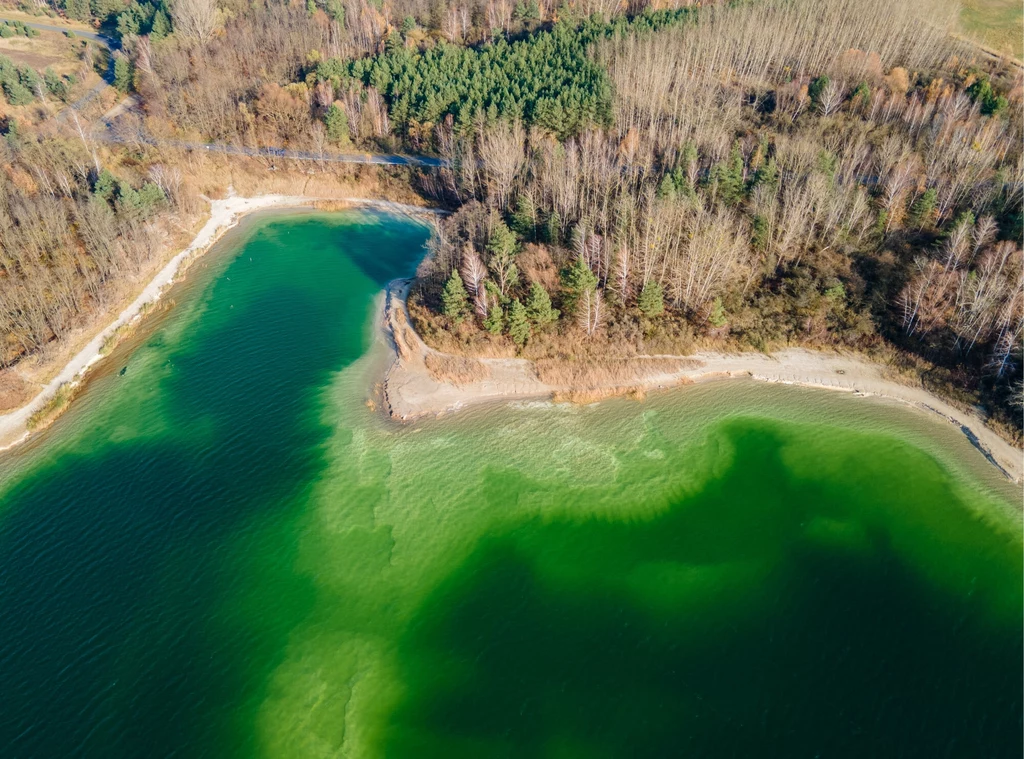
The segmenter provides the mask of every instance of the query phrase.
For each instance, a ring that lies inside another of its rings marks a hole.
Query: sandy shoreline
[[[158,301],[163,293],[174,281],[183,264],[194,257],[208,251],[223,234],[238,224],[244,216],[253,212],[274,208],[298,207],[320,202],[332,202],[348,204],[407,214],[434,213],[433,209],[422,208],[381,200],[358,198],[341,198],[272,194],[249,197],[243,197],[232,194],[227,198],[209,201],[211,206],[210,217],[190,244],[171,259],[153,278],[130,304],[111,322],[99,332],[25,405],[13,411],[0,415],[0,452],[28,439],[30,433],[27,426],[30,417],[47,404],[62,385],[81,383],[90,368],[104,358],[101,349],[105,341],[121,327],[139,319],[145,307]]]
[[[700,382],[740,378],[848,392],[855,395],[888,398],[936,414],[957,426],[969,439],[1006,477],[1018,484],[1024,480],[1024,454],[987,427],[981,417],[958,409],[922,388],[903,385],[883,377],[881,366],[855,356],[825,353],[803,349],[792,349],[771,355],[752,353],[729,354],[701,353],[685,357],[648,357],[653,358],[678,358],[686,364],[677,371],[651,373],[625,386],[604,385],[593,388],[608,395],[634,390],[653,390]],[[394,419],[405,421],[440,415],[484,402],[548,398],[573,389],[542,383],[532,363],[524,359],[471,359],[483,366],[484,378],[459,383],[438,380],[426,365],[429,355],[444,356],[424,343],[409,324],[405,300],[410,282],[398,279],[389,285],[384,306],[383,329],[394,355],[383,384],[385,410]]]

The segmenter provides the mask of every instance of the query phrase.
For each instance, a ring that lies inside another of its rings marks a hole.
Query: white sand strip
[[[770,356],[754,352],[733,354],[699,353],[692,356],[652,356],[643,358],[687,358],[688,367],[672,373],[653,373],[620,389],[638,388],[649,390],[707,381],[740,378],[844,391],[861,396],[876,396],[892,399],[940,416],[959,427],[968,439],[1010,479],[1018,483],[1024,479],[1024,453],[999,436],[978,415],[960,410],[921,387],[904,385],[884,377],[882,366],[851,354],[839,354],[793,348]],[[437,380],[427,369],[423,356],[438,352],[426,345],[410,328],[403,329],[406,357],[395,356],[384,383],[385,408],[394,419],[408,421],[455,411],[480,402],[545,398],[576,389],[545,384],[538,377],[532,362],[522,359],[477,359],[487,367],[487,378],[459,385]],[[407,281],[397,280],[389,285],[383,325],[394,350],[395,311],[402,309],[408,322],[405,300],[408,290]]]
[[[229,229],[237,225],[243,216],[252,212],[271,208],[300,206],[319,201],[338,202],[370,207],[389,212],[419,215],[438,211],[381,200],[357,198],[324,198],[273,194],[253,197],[240,197],[233,194],[223,200],[211,200],[211,216],[190,245],[172,258],[145,287],[138,297],[66,364],[58,374],[25,406],[0,416],[0,451],[10,448],[28,437],[27,423],[33,414],[44,406],[63,384],[80,382],[89,368],[102,358],[101,348],[106,340],[120,327],[138,318],[145,305],[158,301],[165,289],[172,283],[182,264],[192,256],[206,251]]]

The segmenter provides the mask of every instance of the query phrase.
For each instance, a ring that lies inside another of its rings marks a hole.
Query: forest
[[[57,0],[52,10],[98,24],[120,40],[120,79],[138,100],[137,129],[155,137],[318,150],[406,151],[443,157],[444,169],[399,170],[398,178],[453,213],[440,225],[409,305],[425,339],[452,352],[565,360],[801,346],[858,350],[959,403],[984,407],[996,427],[1019,441],[1024,303],[1022,233],[1024,81],[1019,64],[986,56],[950,32],[957,9],[943,0],[747,0],[729,3],[484,0],[310,0],[306,2]],[[14,365],[64,334],[112,283],[145,265],[161,219],[198,208],[194,185],[169,156],[141,145],[122,148],[92,145],[69,124],[49,130],[21,90],[44,95],[51,81],[0,61],[6,104],[0,201],[0,317],[6,341],[0,367]]]

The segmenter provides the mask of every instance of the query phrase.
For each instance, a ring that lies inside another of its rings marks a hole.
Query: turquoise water
[[[117,351],[68,413],[35,441],[0,460],[0,751],[5,756],[466,756],[894,756],[1019,757],[1022,752],[1022,555],[1018,495],[951,427],[899,407],[822,392],[740,383],[685,388],[638,403],[619,399],[591,407],[517,403],[404,427],[388,423],[363,403],[381,368],[370,317],[383,283],[416,268],[428,230],[406,219],[356,213],[264,216],[245,225],[197,265],[141,337]]]

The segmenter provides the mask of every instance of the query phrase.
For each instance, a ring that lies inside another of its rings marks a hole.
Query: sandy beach
[[[225,199],[210,200],[210,216],[191,243],[168,261],[138,295],[118,316],[99,332],[77,353],[61,369],[26,405],[0,416],[0,451],[10,448],[27,439],[30,433],[27,425],[33,414],[44,407],[62,385],[81,383],[90,368],[103,358],[101,350],[104,342],[120,328],[140,318],[145,307],[159,300],[162,294],[174,281],[183,264],[196,256],[208,251],[223,234],[238,224],[243,217],[253,212],[274,208],[298,207],[320,202],[341,203],[373,208],[392,212],[413,214],[436,213],[435,209],[422,208],[377,199],[320,197],[273,194],[245,197],[230,193]]]
[[[904,385],[884,377],[882,366],[854,356],[792,348],[772,355],[753,353],[700,353],[684,357],[657,356],[637,357],[640,361],[657,359],[659,365],[676,358],[678,368],[673,371],[652,370],[625,385],[609,384],[592,387],[594,397],[665,389],[673,386],[728,379],[744,379],[842,391],[863,397],[874,396],[891,399],[939,416],[960,428],[975,446],[1012,481],[1020,484],[1024,478],[1024,454],[989,428],[979,416],[958,409],[922,388]],[[405,301],[410,281],[397,280],[389,285],[384,304],[383,329],[394,354],[383,385],[385,409],[392,418],[403,421],[441,415],[484,402],[548,398],[569,394],[575,389],[542,382],[533,363],[524,359],[455,359],[463,364],[468,361],[480,365],[465,371],[466,380],[457,382],[439,378],[429,365],[447,357],[426,345],[411,327]]]
[[[922,388],[905,385],[884,377],[882,367],[857,356],[793,349],[770,355],[755,353],[700,353],[689,356],[645,356],[634,359],[634,376],[628,381],[610,381],[589,386],[585,395],[596,398],[632,392],[650,392],[675,386],[725,379],[747,379],[849,392],[855,395],[888,398],[938,415],[959,427],[977,448],[1010,479],[1018,483],[1024,481],[1024,454],[991,430],[978,415],[958,409]],[[406,421],[445,414],[480,403],[579,396],[579,388],[542,381],[535,364],[525,359],[471,359],[449,356],[427,346],[411,326],[405,301],[411,280],[395,280],[386,288],[382,328],[392,356],[382,385],[385,411],[395,420]],[[172,258],[121,313],[89,341],[24,407],[0,416],[0,451],[29,438],[28,420],[51,399],[61,386],[82,382],[89,369],[103,358],[101,349],[106,339],[122,326],[141,318],[144,308],[160,298],[186,261],[209,250],[216,241],[249,213],[272,208],[298,207],[319,202],[337,202],[408,214],[436,213],[436,210],[362,198],[328,198],[274,194],[251,197],[235,196],[210,201],[210,217],[190,244]],[[439,376],[436,365],[455,361],[466,375],[458,380]]]

